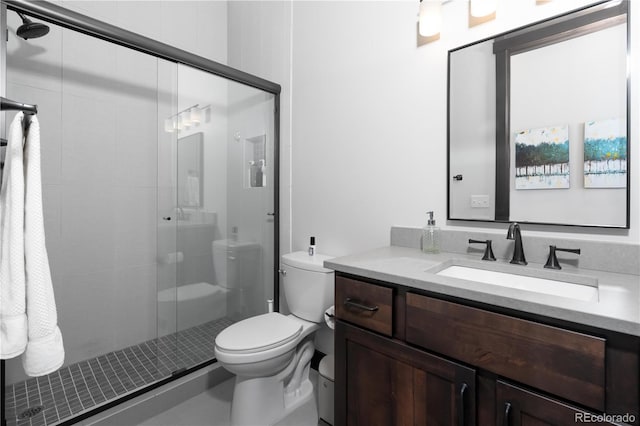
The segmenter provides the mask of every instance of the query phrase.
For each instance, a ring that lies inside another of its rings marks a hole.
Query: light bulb
[[[189,112],[190,118],[191,123],[197,123],[197,124],[201,123],[201,113],[200,109],[197,108],[199,107],[193,107],[195,108],[191,108]]]
[[[181,113],[180,112],[181,119],[182,117],[183,126],[186,128],[188,128],[193,125],[193,122],[192,122],[189,110],[188,110]]]
[[[495,12],[497,5],[497,0],[470,0],[470,12],[471,16],[478,18],[487,16]]]
[[[419,21],[419,32],[422,37],[431,37],[440,33],[442,25],[442,0],[422,0],[420,4]]]
[[[164,128],[165,132],[171,133],[175,131],[174,120],[170,118],[168,118],[164,120]]]

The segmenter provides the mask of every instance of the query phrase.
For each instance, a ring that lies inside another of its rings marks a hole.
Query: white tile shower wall
[[[246,1],[228,2],[228,62],[230,66],[262,77],[280,84],[282,88],[280,99],[280,203],[278,209],[280,216],[280,254],[291,252],[291,234],[290,230],[291,216],[291,110],[291,35],[292,1]],[[256,136],[247,129],[240,129],[249,137]]]
[[[172,80],[153,58],[54,26],[46,37],[25,41],[14,36],[20,21],[15,14],[9,13],[7,96],[39,105],[43,142],[43,189],[46,230],[60,323],[64,337],[68,364],[155,337],[156,333],[156,225],[158,140],[157,115],[157,86],[171,93]],[[88,15],[152,37],[217,61],[227,62],[226,2],[117,1],[82,2],[54,2]],[[13,383],[24,379],[19,359],[7,363],[7,383]]]

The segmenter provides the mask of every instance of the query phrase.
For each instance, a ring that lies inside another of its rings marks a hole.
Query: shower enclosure
[[[2,1],[0,35],[8,28],[8,43],[2,45],[1,96],[37,106],[41,131],[44,221],[59,322],[65,344],[66,360],[61,370],[39,378],[25,377],[19,357],[3,362],[3,414],[8,425],[43,425],[76,420],[116,401],[213,362],[215,335],[232,322],[267,311],[267,299],[277,300],[278,109],[280,86],[46,2]],[[22,23],[18,10],[33,20],[45,21],[51,30],[41,38],[24,40],[15,33]],[[15,111],[2,113],[3,137]]]

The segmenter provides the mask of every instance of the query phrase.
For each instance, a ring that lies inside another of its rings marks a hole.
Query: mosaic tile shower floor
[[[5,388],[5,414],[8,426],[47,426],[56,424],[169,376],[175,371],[184,367],[191,368],[214,357],[214,343],[216,335],[233,322],[229,319],[223,318],[179,332],[166,336],[64,367],[51,374],[10,385]]]

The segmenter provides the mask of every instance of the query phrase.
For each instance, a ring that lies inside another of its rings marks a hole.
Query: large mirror
[[[629,166],[627,156],[629,146],[628,25],[628,1],[607,1],[449,51],[448,116],[448,220],[494,221],[623,228],[629,228]]]

